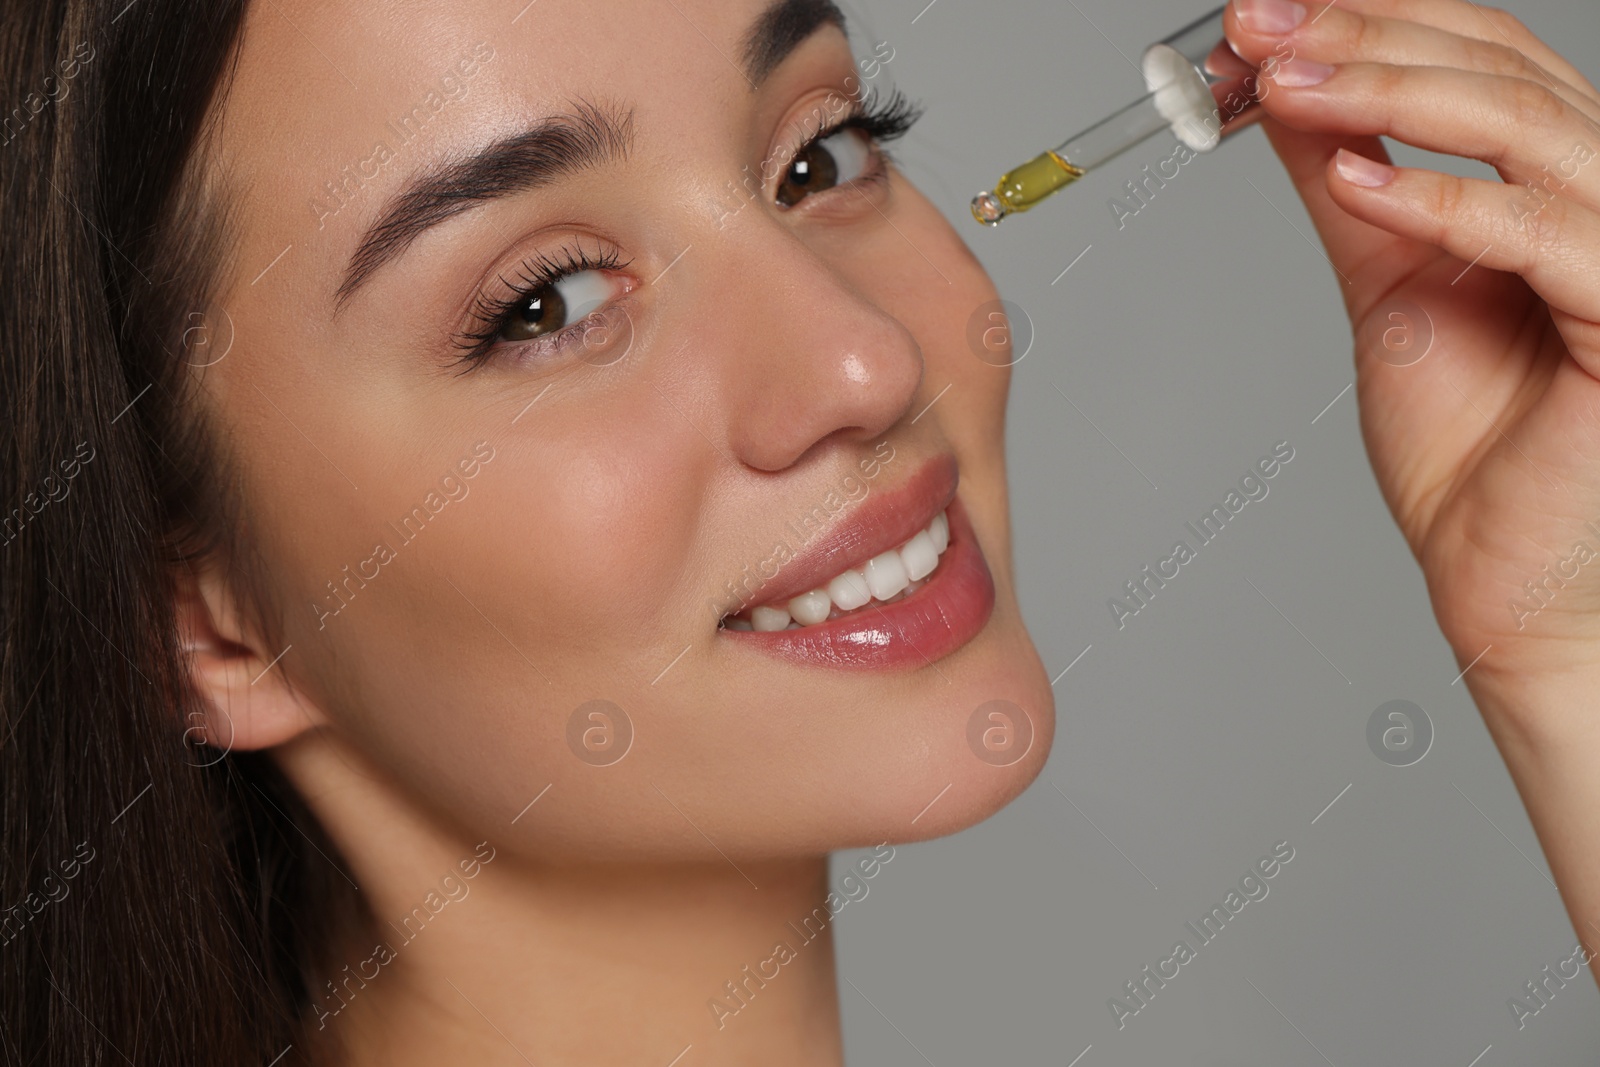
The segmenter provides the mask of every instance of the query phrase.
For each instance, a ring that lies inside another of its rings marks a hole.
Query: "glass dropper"
[[[1146,95],[1071,138],[1003,175],[992,190],[981,192],[972,200],[972,213],[979,222],[993,226],[1008,214],[1025,211],[1094,169],[1166,129],[1196,152],[1206,152],[1216,147],[1222,137],[1258,118],[1255,73],[1227,44],[1222,27],[1223,6],[1218,8],[1146,50],[1141,67],[1148,91]]]
[[[1154,135],[1170,128],[1170,122],[1156,107],[1156,93],[1152,92],[1077,135],[1003,175],[993,190],[979,193],[972,201],[972,212],[979,222],[994,226],[1008,214],[1024,211],[1102,164]]]

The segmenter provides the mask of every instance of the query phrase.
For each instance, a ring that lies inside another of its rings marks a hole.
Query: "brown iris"
[[[837,184],[838,166],[834,156],[819,142],[813,142],[797,155],[788,167],[776,193],[777,201],[787,207],[792,207],[810,194],[831,188]]]
[[[565,301],[554,285],[546,285],[531,293],[508,318],[499,335],[501,340],[511,342],[529,340],[558,330],[566,324],[567,310]]]

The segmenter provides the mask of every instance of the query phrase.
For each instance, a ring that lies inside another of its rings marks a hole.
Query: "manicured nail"
[[[1305,6],[1292,0],[1235,0],[1235,9],[1240,22],[1250,31],[1265,34],[1287,34],[1298,26],[1306,17],[1307,11]]]
[[[1396,168],[1341,148],[1336,154],[1335,163],[1339,175],[1345,180],[1355,185],[1370,188],[1382,187],[1392,181],[1396,173]]]
[[[1287,87],[1305,87],[1320,84],[1334,73],[1335,67],[1301,58],[1292,58],[1274,65],[1271,71],[1266,72],[1275,84]]]

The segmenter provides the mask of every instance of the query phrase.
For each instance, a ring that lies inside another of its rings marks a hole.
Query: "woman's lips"
[[[779,598],[723,618],[723,623],[734,630],[772,631],[820,623],[869,606],[872,601],[882,605],[914,593],[937,566],[949,543],[948,515],[942,508],[932,521],[904,543],[877,554],[860,567],[851,567],[815,588],[786,600]]]
[[[950,539],[934,570],[917,587],[889,603],[874,601],[829,621],[801,627],[765,632],[725,628],[721,635],[744,646],[800,663],[845,668],[913,668],[934,662],[968,643],[984,627],[992,611],[995,594],[993,580],[960,498],[950,497],[946,509]],[[953,490],[953,462],[947,472],[932,463],[909,492],[932,490],[936,501],[946,477]],[[853,561],[858,568],[865,559]]]
[[[736,595],[722,606],[721,613],[725,615],[750,605],[780,603],[824,585],[846,569],[862,567],[872,557],[903,544],[928,525],[955,498],[960,472],[954,456],[946,453],[926,461],[905,481],[892,489],[878,487],[848,506],[843,516],[816,535],[804,535],[804,548],[781,563],[773,575],[755,574],[757,582],[752,588],[747,564],[742,588],[730,583],[727,590]]]

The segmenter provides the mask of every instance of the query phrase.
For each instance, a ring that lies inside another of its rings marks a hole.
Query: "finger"
[[[1238,27],[1232,44],[1243,58],[1260,66],[1268,78],[1280,63],[1298,57],[1330,65],[1362,61],[1404,65],[1446,67],[1519,78],[1544,84],[1590,118],[1600,122],[1600,99],[1552,75],[1521,51],[1502,42],[1464,35],[1423,23],[1348,10],[1343,6],[1327,5],[1286,33],[1288,14],[1257,0],[1237,0]]]
[[[1600,99],[1600,93],[1580,71],[1532,32],[1524,23],[1506,11],[1462,0],[1336,0],[1336,7],[1352,12],[1415,22],[1461,36],[1499,44],[1523,54],[1534,64],[1594,98]],[[1320,12],[1312,11],[1310,18],[1319,20]]]
[[[1262,106],[1273,116],[1300,128],[1344,135],[1388,136],[1426,150],[1477,159],[1496,167],[1507,180],[1600,208],[1600,126],[1543,86],[1533,82],[1446,68],[1357,63],[1331,68],[1296,59],[1278,66],[1262,96]],[[1503,208],[1512,195],[1502,188]]]
[[[1325,183],[1330,198],[1349,215],[1404,238],[1433,245],[1469,264],[1520,274],[1545,302],[1586,324],[1595,334],[1582,339],[1590,343],[1571,347],[1590,373],[1600,376],[1600,308],[1600,214],[1564,196],[1553,196],[1534,213],[1519,218],[1506,209],[1506,187],[1498,182],[1454,176],[1423,169],[1396,167],[1341,151],[1333,161]]]

